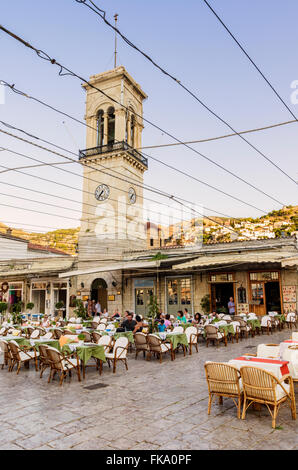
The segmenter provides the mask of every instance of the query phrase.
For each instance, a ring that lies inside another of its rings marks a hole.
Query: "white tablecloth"
[[[272,373],[280,380],[282,377],[281,369],[282,365],[281,364],[277,364],[273,362],[258,362],[254,361],[254,357],[251,357],[250,360],[244,360],[246,359],[241,360],[235,359],[229,361],[229,364],[233,365],[239,369],[243,366],[249,366],[256,367],[267,370],[267,371]],[[257,359],[261,359],[263,358],[259,358]]]

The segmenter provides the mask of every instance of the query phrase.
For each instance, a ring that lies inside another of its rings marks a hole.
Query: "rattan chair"
[[[40,333],[39,329],[34,329],[30,335],[30,339],[38,339],[40,337]]]
[[[208,406],[208,415],[210,415],[212,403],[214,397],[219,397],[219,403],[223,404],[223,397],[231,398],[237,408],[237,416],[239,420],[241,415],[242,389],[240,374],[236,367],[224,363],[214,362],[208,362],[204,365],[208,388],[209,395]]]
[[[55,339],[59,340],[60,338],[63,334],[63,330],[59,329],[60,328],[55,328],[53,331],[54,339]]]
[[[99,324],[96,329],[98,331],[105,331],[106,327],[106,324],[104,323],[99,323]]]
[[[64,329],[63,332],[64,335],[69,335],[73,336],[75,333],[69,329]]]
[[[272,321],[270,316],[268,315],[264,315],[261,319],[261,329],[262,333],[267,332],[267,335],[272,334]]]
[[[99,324],[99,322],[93,321],[91,323],[91,328],[95,330],[96,330]]]
[[[152,352],[154,355],[158,355],[159,359],[160,359],[160,363],[162,363],[162,355],[168,353],[166,352],[170,352],[172,361],[174,359],[174,355],[171,343],[165,343],[157,336],[153,334],[148,334],[147,338],[148,340],[149,352],[149,356],[147,357],[151,358]]]
[[[43,373],[49,366],[50,368],[49,356],[48,358],[47,350],[49,346],[47,345],[40,344],[39,347],[39,366],[41,371],[40,374],[40,378],[42,378]]]
[[[184,332],[184,330],[182,326],[177,326],[173,328],[172,333],[176,333],[183,334]]]
[[[26,334],[27,338],[31,338],[30,337],[34,330],[34,328],[30,326],[28,326],[26,330]]]
[[[192,326],[185,328],[185,333],[187,337],[189,348],[189,353],[191,356],[192,352],[192,347],[193,345],[196,349],[196,352],[198,352],[198,336],[199,336],[197,327]]]
[[[17,366],[17,373],[18,375],[22,364],[23,363],[29,364],[30,360],[34,360],[35,364],[35,368],[37,372],[38,368],[37,363],[37,358],[40,354],[35,350],[31,351],[23,349],[21,349],[17,343],[13,340],[8,342],[8,346],[11,356],[11,365],[10,370],[11,372],[16,364]]]
[[[10,350],[8,346],[8,342],[5,340],[1,339],[0,342],[0,350],[2,351],[3,355],[3,363],[1,366],[2,370],[4,367],[4,366],[8,366],[8,370],[10,371],[11,366],[11,362],[12,358]]]
[[[129,343],[128,338],[124,337],[119,337],[116,341],[114,345],[113,350],[112,352],[106,352],[105,355],[109,366],[110,368],[110,362],[113,362],[113,373],[117,372],[116,371],[116,366],[118,361],[124,362],[126,370],[128,370],[127,361],[126,357]]]
[[[216,326],[209,324],[204,326],[206,343],[206,347],[208,347],[209,342],[213,341],[213,345],[216,341],[216,345],[218,346],[219,342],[223,341],[226,347],[227,345],[227,338],[225,334],[226,333],[221,333]]]
[[[113,342],[113,338],[108,335],[102,335],[97,342],[97,344],[103,346],[104,348],[104,352],[110,352],[110,351],[112,347]]]
[[[272,418],[272,427],[276,428],[276,418],[281,404],[289,400],[293,420],[296,420],[296,410],[294,389],[292,377],[288,374],[282,377],[281,381],[273,374],[263,369],[257,367],[243,366],[240,370],[242,381],[244,395],[244,399],[242,415],[242,419],[245,419],[247,409],[253,403],[265,404]],[[284,383],[288,380],[288,384]]]
[[[60,385],[62,385],[64,378],[65,380],[68,371],[69,377],[71,377],[71,371],[76,369],[78,381],[81,381],[80,368],[79,357],[74,358],[61,354],[59,351],[52,347],[48,346],[46,352],[48,356],[48,360],[51,368],[48,383],[52,380],[57,372],[58,372],[60,379]]]
[[[135,359],[137,359],[139,352],[143,352],[144,359],[146,357],[146,353],[149,351],[149,347],[147,339],[147,335],[141,332],[137,332],[134,336],[135,349],[136,351]]]
[[[297,314],[296,316],[295,312],[291,312],[286,315],[286,323],[289,329],[290,328],[297,327]]]
[[[0,332],[0,336],[5,336],[7,335],[8,329],[7,327],[1,327]]]
[[[91,334],[87,331],[82,331],[81,334],[84,335],[84,342],[92,342],[92,338]],[[73,333],[72,334],[73,336]]]
[[[92,340],[94,343],[98,343],[98,342],[102,336],[98,331],[93,331],[91,334]]]

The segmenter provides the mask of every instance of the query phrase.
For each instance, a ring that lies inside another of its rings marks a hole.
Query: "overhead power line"
[[[171,143],[156,145],[149,145],[138,147],[136,147],[136,150],[159,148],[167,147],[178,146],[186,144],[192,144],[208,142],[232,137],[237,136],[241,134],[253,133],[267,130],[291,124],[298,122],[295,118],[293,120],[281,122],[261,127],[240,131],[237,133],[233,133],[201,139],[188,141]],[[43,101],[16,88],[14,84],[10,84],[4,80],[0,80],[0,84],[1,84],[7,87],[12,91],[17,94],[32,100],[80,124],[93,130],[97,130],[96,128],[77,118]],[[147,156],[146,154],[143,155]]]
[[[285,176],[297,185],[297,182],[285,171],[278,165],[238,132],[223,118],[218,114],[214,111],[205,103],[192,91],[186,86],[178,79],[168,72],[147,54],[139,48],[122,33],[118,28],[114,26],[105,18],[106,12],[98,7],[92,0],[75,0],[76,2],[84,5],[90,9],[95,13],[111,28],[131,47],[140,53],[164,74],[173,80],[181,87],[191,96],[203,106],[206,110],[228,127],[261,156],[268,162],[272,165]],[[297,120],[296,116],[288,108],[292,116]],[[185,144],[189,149],[196,150],[186,144]],[[89,1],[93,6],[90,5],[86,2]],[[175,138],[168,133],[167,133],[170,137]]]
[[[251,63],[274,93],[283,105],[289,112],[296,121],[297,121],[297,117],[296,116],[289,107],[283,99],[269,80],[250,56],[235,36],[219,16],[211,6],[206,0],[203,0],[204,2],[210,10],[222,25],[234,41],[242,51]]]
[[[110,96],[105,92],[97,87],[93,85],[86,80],[75,73],[68,68],[56,61],[56,59],[52,58],[45,52],[38,49],[30,44],[24,40],[0,25],[0,29],[27,47],[31,49],[41,58],[48,61],[52,64],[57,65],[60,69],[59,74],[60,76],[69,75],[75,77],[79,79],[85,83],[90,87],[98,91],[110,100],[115,103],[116,103],[129,112],[129,108],[118,101],[114,98]],[[186,144],[183,144],[183,142],[151,121],[136,113],[133,113],[138,117],[148,123],[155,128],[171,137],[176,141],[180,143],[211,163],[220,168],[229,174],[236,178],[265,195],[279,204],[283,206],[286,204],[269,195],[226,168],[195,149]],[[181,173],[181,170],[177,170]],[[233,128],[232,130],[236,132]]]

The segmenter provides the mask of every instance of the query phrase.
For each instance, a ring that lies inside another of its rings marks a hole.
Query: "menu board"
[[[290,302],[292,303],[296,303],[297,300],[296,295],[296,286],[283,286],[282,290],[283,292],[283,301],[286,303]]]
[[[284,313],[286,313],[295,312],[296,310],[296,303],[284,303]]]
[[[237,312],[238,314],[242,313],[246,314],[249,313],[249,304],[247,303],[238,303],[237,306]]]

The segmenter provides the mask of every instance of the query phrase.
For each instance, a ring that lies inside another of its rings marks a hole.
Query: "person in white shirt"
[[[106,309],[104,307],[104,309],[101,316],[107,318],[109,315]]]
[[[101,305],[99,301],[98,301],[95,306],[95,310],[97,315],[100,315],[101,311]]]

